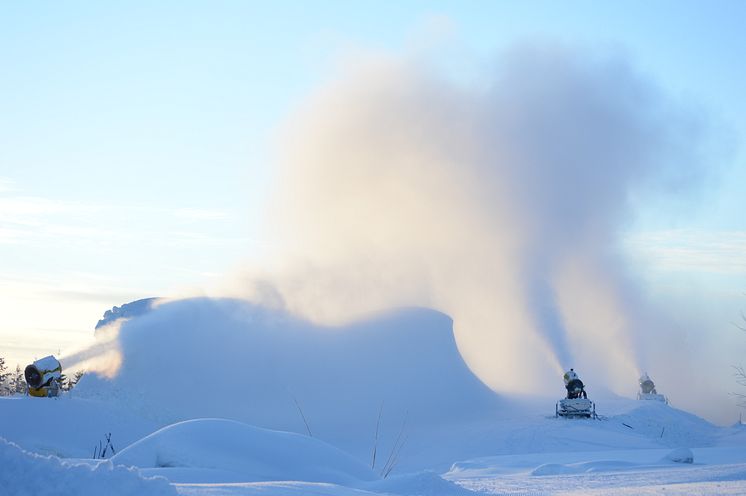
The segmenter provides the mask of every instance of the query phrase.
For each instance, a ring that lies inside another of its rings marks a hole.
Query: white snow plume
[[[297,432],[324,440],[366,461],[370,459],[380,411],[379,459],[376,468],[380,471],[397,446],[399,451],[406,436],[406,451],[397,467],[427,461],[444,462],[456,453],[467,455],[474,452],[471,438],[462,432],[476,422],[500,412],[501,400],[471,373],[456,348],[450,317],[428,309],[401,310],[340,327],[317,326],[281,311],[268,310],[241,300],[199,298],[167,302],[147,313],[122,323],[117,339],[122,359],[118,373],[109,379],[87,373],[72,392],[80,398],[99,399],[130,414],[140,415],[161,425],[196,418],[229,418],[268,429]]]
[[[159,305],[170,300],[163,298],[146,298],[116,306],[105,312],[102,319],[98,321],[91,342],[79,348],[68,351],[59,359],[64,370],[70,371],[77,370],[83,370],[96,373],[110,378],[116,375],[122,363],[122,355],[119,336],[121,326],[128,321],[146,314]]]
[[[251,299],[279,305],[320,322],[340,322],[379,308],[408,304],[429,305],[453,317],[458,345],[471,368],[496,391],[557,392],[562,368],[577,367],[586,381],[628,394],[639,370],[648,368],[636,342],[662,320],[637,297],[617,250],[618,232],[633,216],[632,200],[687,187],[701,170],[690,152],[697,142],[697,122],[675,105],[622,58],[528,44],[506,53],[489,77],[469,87],[453,83],[421,59],[377,59],[353,62],[344,75],[316,92],[283,130],[278,188],[269,212],[268,233],[273,253],[245,277]]]
[[[119,338],[120,326],[127,320],[120,320],[111,323],[101,329],[92,339],[92,343],[75,350],[69,351],[59,358],[64,371],[83,370],[96,373],[108,377],[113,377],[118,371],[122,363],[122,356]]]

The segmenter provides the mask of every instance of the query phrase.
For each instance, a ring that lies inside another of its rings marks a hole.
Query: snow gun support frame
[[[556,402],[555,413],[555,418],[559,417],[572,418],[597,418],[595,403],[587,398],[578,398],[570,399],[566,398]]]

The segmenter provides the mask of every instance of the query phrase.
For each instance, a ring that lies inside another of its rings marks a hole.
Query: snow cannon
[[[555,410],[555,417],[582,418],[596,418],[595,408],[595,404],[587,398],[583,383],[572,368],[564,376],[564,382],[567,393],[566,397],[557,402]]]
[[[652,380],[645,372],[639,379],[640,391],[637,396],[638,396],[638,400],[648,400],[659,401],[668,404],[667,398],[663,395],[657,393],[654,382]]]
[[[25,379],[28,386],[28,391],[31,396],[40,397],[53,397],[58,395],[62,378],[62,368],[60,363],[53,355],[49,355],[34,362],[26,367],[24,373]]]

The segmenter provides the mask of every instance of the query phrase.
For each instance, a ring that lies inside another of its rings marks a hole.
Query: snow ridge
[[[160,477],[142,477],[137,470],[114,465],[111,461],[89,462],[64,461],[54,456],[43,456],[25,451],[15,444],[0,437],[0,487],[4,496],[75,496],[99,494],[110,496],[129,496],[137,494],[152,496],[176,496],[177,492],[167,479]]]

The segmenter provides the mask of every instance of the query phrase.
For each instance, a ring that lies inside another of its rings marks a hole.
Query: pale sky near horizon
[[[723,332],[707,345],[746,349],[746,339],[728,326],[746,306],[746,154],[741,146],[746,136],[746,64],[742,63],[746,47],[746,3],[740,2],[397,2],[67,2],[42,2],[0,4],[0,331],[0,354],[12,366],[74,345],[92,334],[93,326],[107,308],[138,298],[200,293],[208,290],[263,247],[257,231],[273,176],[272,160],[275,131],[313,88],[329,78],[337,61],[359,50],[399,54],[425,49],[454,77],[466,80],[512,43],[538,38],[623,53],[667,94],[702,114],[713,138],[706,159],[714,171],[698,195],[678,199],[675,209],[646,209],[625,236],[632,260],[656,297],[674,306],[696,297],[700,316],[723,323]]]

